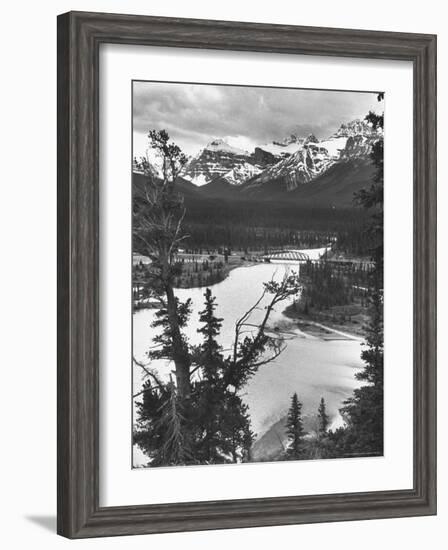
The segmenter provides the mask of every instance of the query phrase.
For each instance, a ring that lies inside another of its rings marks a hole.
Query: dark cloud
[[[144,137],[150,128],[166,129],[174,140],[189,154],[193,154],[214,138],[234,138],[235,142],[247,143],[247,146],[265,143],[295,133],[300,135],[313,133],[320,138],[327,138],[344,122],[364,117],[370,109],[375,109],[377,105],[375,93],[288,89],[144,82],[134,82],[133,99],[133,117],[135,153],[142,152]]]

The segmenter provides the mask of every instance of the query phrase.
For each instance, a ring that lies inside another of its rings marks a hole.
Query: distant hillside
[[[340,231],[352,231],[354,227],[361,227],[365,219],[365,212],[352,203],[353,191],[366,185],[372,168],[361,164],[351,164],[347,162],[344,166],[332,169],[314,182],[302,186],[297,190],[287,193],[269,192],[269,186],[264,186],[261,193],[246,193],[242,187],[236,187],[219,178],[210,183],[200,187],[180,178],[176,183],[176,189],[183,195],[186,212],[184,223],[184,229],[188,237],[185,242],[185,246],[220,246],[225,245],[238,248],[270,246],[281,246],[287,242],[294,243],[296,238],[300,238],[302,243],[309,244],[313,242],[303,241],[304,232],[334,233]],[[134,205],[144,201],[144,190],[145,176],[136,172],[133,176],[134,188]]]
[[[303,206],[327,207],[334,208],[354,207],[353,198],[354,193],[370,185],[374,174],[374,168],[369,158],[355,158],[346,161],[334,164],[311,182],[302,184],[292,191],[286,192],[286,183],[280,178],[265,182],[259,186],[254,181],[249,181],[236,191],[255,200],[277,200],[286,199],[290,202]]]
[[[327,171],[316,178],[311,185],[304,185],[292,192],[294,200],[302,204],[308,203],[325,207],[349,207],[353,206],[353,201],[354,193],[370,185],[374,175],[375,168],[369,159],[359,158],[336,164],[330,167]]]
[[[232,146],[222,138],[215,138],[195,155],[189,158],[181,173],[181,181],[193,184],[206,196],[220,198],[241,197],[240,190],[247,195],[256,195],[262,198],[272,198],[274,194],[290,194],[298,191],[295,197],[312,198],[315,204],[338,206],[348,204],[347,196],[350,186],[357,190],[365,181],[364,175],[359,172],[360,165],[356,162],[368,161],[374,143],[383,139],[382,131],[375,129],[363,120],[356,119],[350,122],[342,124],[334,134],[322,140],[311,134],[306,137],[293,134],[283,139],[256,146],[252,152]],[[328,172],[332,172],[324,181],[334,181],[338,188],[327,195],[324,186],[314,192],[304,189],[302,194],[301,188],[312,186]],[[155,177],[162,174],[161,159],[150,147],[148,153],[149,168]],[[336,165],[348,165],[336,170],[332,170]],[[184,187],[183,191],[187,194],[188,188]],[[356,172],[349,172],[353,166]]]
[[[245,197],[241,197],[240,188],[233,185],[228,182],[227,179],[219,177],[204,185],[198,188],[200,196],[211,198],[222,198],[232,200],[239,200]]]
[[[141,173],[134,172],[132,176],[133,190],[133,194],[134,198],[144,198],[144,188],[147,181],[147,176]],[[181,178],[178,178],[175,185],[177,190],[185,196],[189,196],[193,197],[198,195],[199,188],[192,183],[188,181]]]

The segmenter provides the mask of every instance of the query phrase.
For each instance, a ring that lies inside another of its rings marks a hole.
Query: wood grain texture
[[[436,36],[428,35],[201,20],[71,12],[58,17],[58,534],[73,538],[261,526],[436,514],[436,112]],[[98,68],[100,43],[115,43],[368,58],[408,60],[413,62],[414,72],[414,488],[407,490],[346,494],[302,496],[141,506],[99,507],[99,460],[98,357],[99,311],[98,295],[99,275],[99,249]]]

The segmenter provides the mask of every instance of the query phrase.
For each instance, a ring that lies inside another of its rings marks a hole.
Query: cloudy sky
[[[166,129],[173,140],[189,155],[194,155],[215,137],[225,139],[231,144],[251,151],[257,145],[281,139],[291,134],[306,135],[313,133],[320,139],[327,138],[338,129],[341,123],[365,116],[369,110],[379,110],[376,93],[268,88],[189,84],[142,82],[133,82],[133,110],[134,156],[143,155],[147,147],[147,134],[149,129]]]

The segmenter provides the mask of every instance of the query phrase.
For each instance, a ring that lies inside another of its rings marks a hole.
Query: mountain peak
[[[217,151],[230,153],[238,155],[248,155],[248,152],[238,148],[230,145],[224,140],[220,138],[215,138],[206,145],[205,149],[209,151],[213,151],[217,152]]]
[[[228,145],[226,141],[220,138],[214,138],[216,139],[212,139],[207,146],[207,148],[212,147],[218,147],[224,145]]]
[[[291,133],[290,135],[280,140],[276,140],[272,141],[273,144],[279,146],[286,147],[293,144],[300,144],[303,140],[304,139],[300,137],[294,133]]]
[[[370,136],[376,133],[374,129],[366,122],[363,120],[355,119],[347,123],[343,123],[332,137],[352,137],[356,135]]]
[[[319,141],[316,136],[312,133],[311,134],[310,133],[306,139],[305,138],[305,143],[318,143]]]
[[[200,151],[198,155],[192,159],[186,165],[182,173],[182,177],[198,186],[202,186],[212,181],[217,178],[222,178],[227,177],[228,183],[239,184],[246,176],[250,177],[256,173],[251,171],[251,167],[247,167],[250,156],[248,152],[231,145],[225,140],[221,138],[215,138],[209,142],[205,148]]]
[[[280,141],[273,141],[264,145],[257,146],[252,154],[233,145],[233,137],[215,137],[193,158],[187,163],[181,176],[199,186],[216,180],[234,185],[240,185],[252,179],[256,185],[270,184],[275,181],[283,181],[286,191],[290,191],[304,183],[308,183],[327,170],[335,163],[345,162],[349,159],[368,156],[372,143],[380,134],[362,119],[355,119],[340,125],[339,129],[328,139],[321,141],[313,133],[300,137],[298,132],[291,132],[289,136]]]

